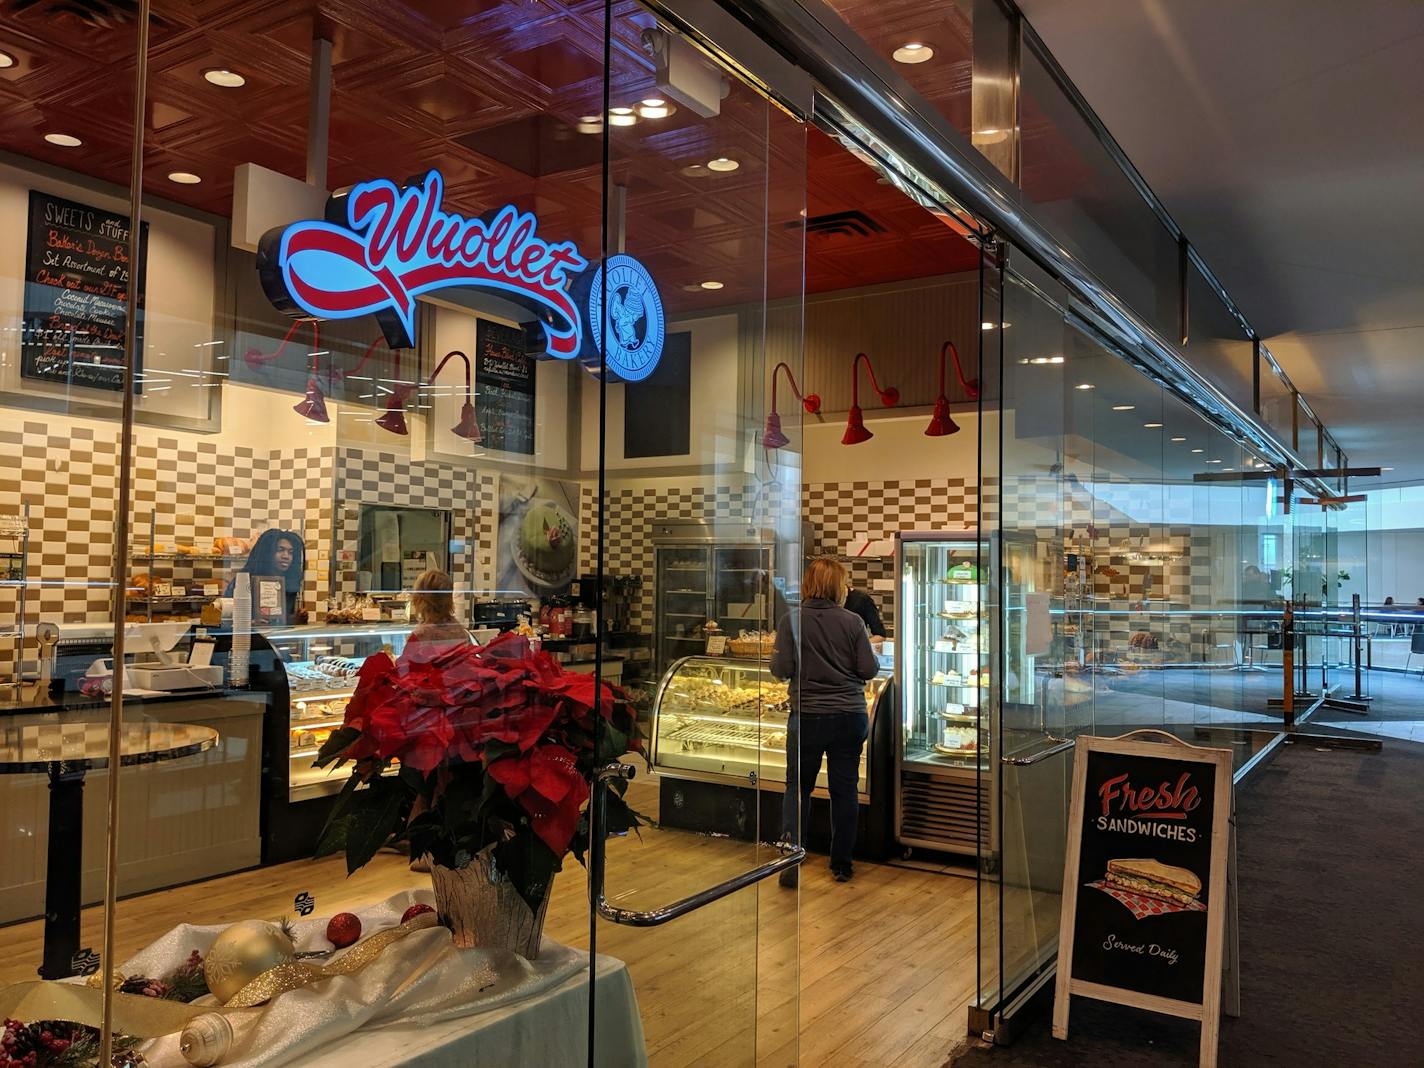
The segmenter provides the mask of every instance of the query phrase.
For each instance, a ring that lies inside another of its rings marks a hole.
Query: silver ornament
[[[184,1059],[196,1068],[209,1068],[220,1063],[231,1047],[234,1035],[231,1023],[224,1015],[216,1013],[207,1013],[196,1018],[185,1027],[180,1036],[179,1048]]]

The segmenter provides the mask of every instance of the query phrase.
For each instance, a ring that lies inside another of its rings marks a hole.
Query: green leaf
[[[338,818],[334,817],[329,819],[322,831],[314,855],[316,860],[345,850],[351,819],[351,815]]]
[[[362,781],[360,777],[354,773],[345,781],[328,818],[327,825],[348,811]]]
[[[426,774],[408,765],[403,764],[400,769],[398,777],[402,785],[413,794],[419,795],[426,793],[427,781]]]
[[[373,800],[352,812],[346,836],[347,871],[349,875],[367,863],[398,829],[402,820],[401,810],[403,798],[401,792],[390,779],[377,778],[369,785]]]
[[[314,767],[321,768],[338,758],[340,754],[360,737],[362,732],[358,728],[347,726],[342,726],[333,731],[322,745],[313,763]]]

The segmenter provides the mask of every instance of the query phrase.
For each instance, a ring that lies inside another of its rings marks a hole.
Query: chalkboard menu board
[[[117,391],[123,387],[130,230],[128,217],[34,190],[30,191],[20,371],[25,378]],[[143,297],[148,225],[140,229],[138,274],[139,340],[135,373],[141,369]]]
[[[1226,750],[1197,748],[1160,732],[1138,732],[1118,738],[1079,738],[1077,746],[1065,876],[1054,1035],[1066,1037],[1070,993],[1202,1020],[1204,1050],[1208,1033],[1214,1058],[1216,1018],[1220,1000],[1231,789],[1231,753]],[[1142,741],[1143,735],[1158,735],[1163,742]]]
[[[523,330],[480,319],[478,323],[475,366],[476,412],[485,447],[494,450],[530,455],[535,453],[535,391],[537,360],[524,354],[525,343]]]

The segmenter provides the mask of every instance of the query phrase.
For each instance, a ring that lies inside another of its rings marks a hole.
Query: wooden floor
[[[834,883],[822,857],[811,857],[803,869],[800,891],[785,890],[770,879],[661,928],[635,929],[599,922],[596,950],[627,961],[635,983],[651,1062],[656,1068],[690,1066],[941,1066],[967,1032],[967,1006],[976,982],[976,887],[972,878],[858,862],[853,882]],[[341,858],[281,865],[136,897],[118,903],[117,956],[123,960],[178,922],[225,923],[242,918],[291,916],[294,896],[312,893],[318,916],[358,907],[408,887],[428,887],[428,877],[409,872],[405,858],[388,851],[348,879]],[[606,893],[617,904],[635,909],[664,904],[768,858],[766,847],[654,828],[640,838],[610,842]],[[589,946],[587,890],[583,871],[571,861],[557,880],[545,930],[558,941],[582,948]],[[0,983],[33,978],[39,957],[40,923],[30,922],[0,928]],[[81,946],[101,946],[100,908],[84,910]]]

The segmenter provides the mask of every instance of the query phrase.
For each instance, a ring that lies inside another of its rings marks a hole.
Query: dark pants
[[[869,718],[866,712],[794,714],[789,717],[787,739],[787,785],[783,808],[783,834],[799,846],[809,835],[811,810],[810,797],[820,770],[823,755],[827,758],[832,830],[830,866],[833,871],[850,870],[857,831],[858,802],[857,785],[861,753],[868,734]],[[801,819],[798,827],[797,812],[799,802]]]

